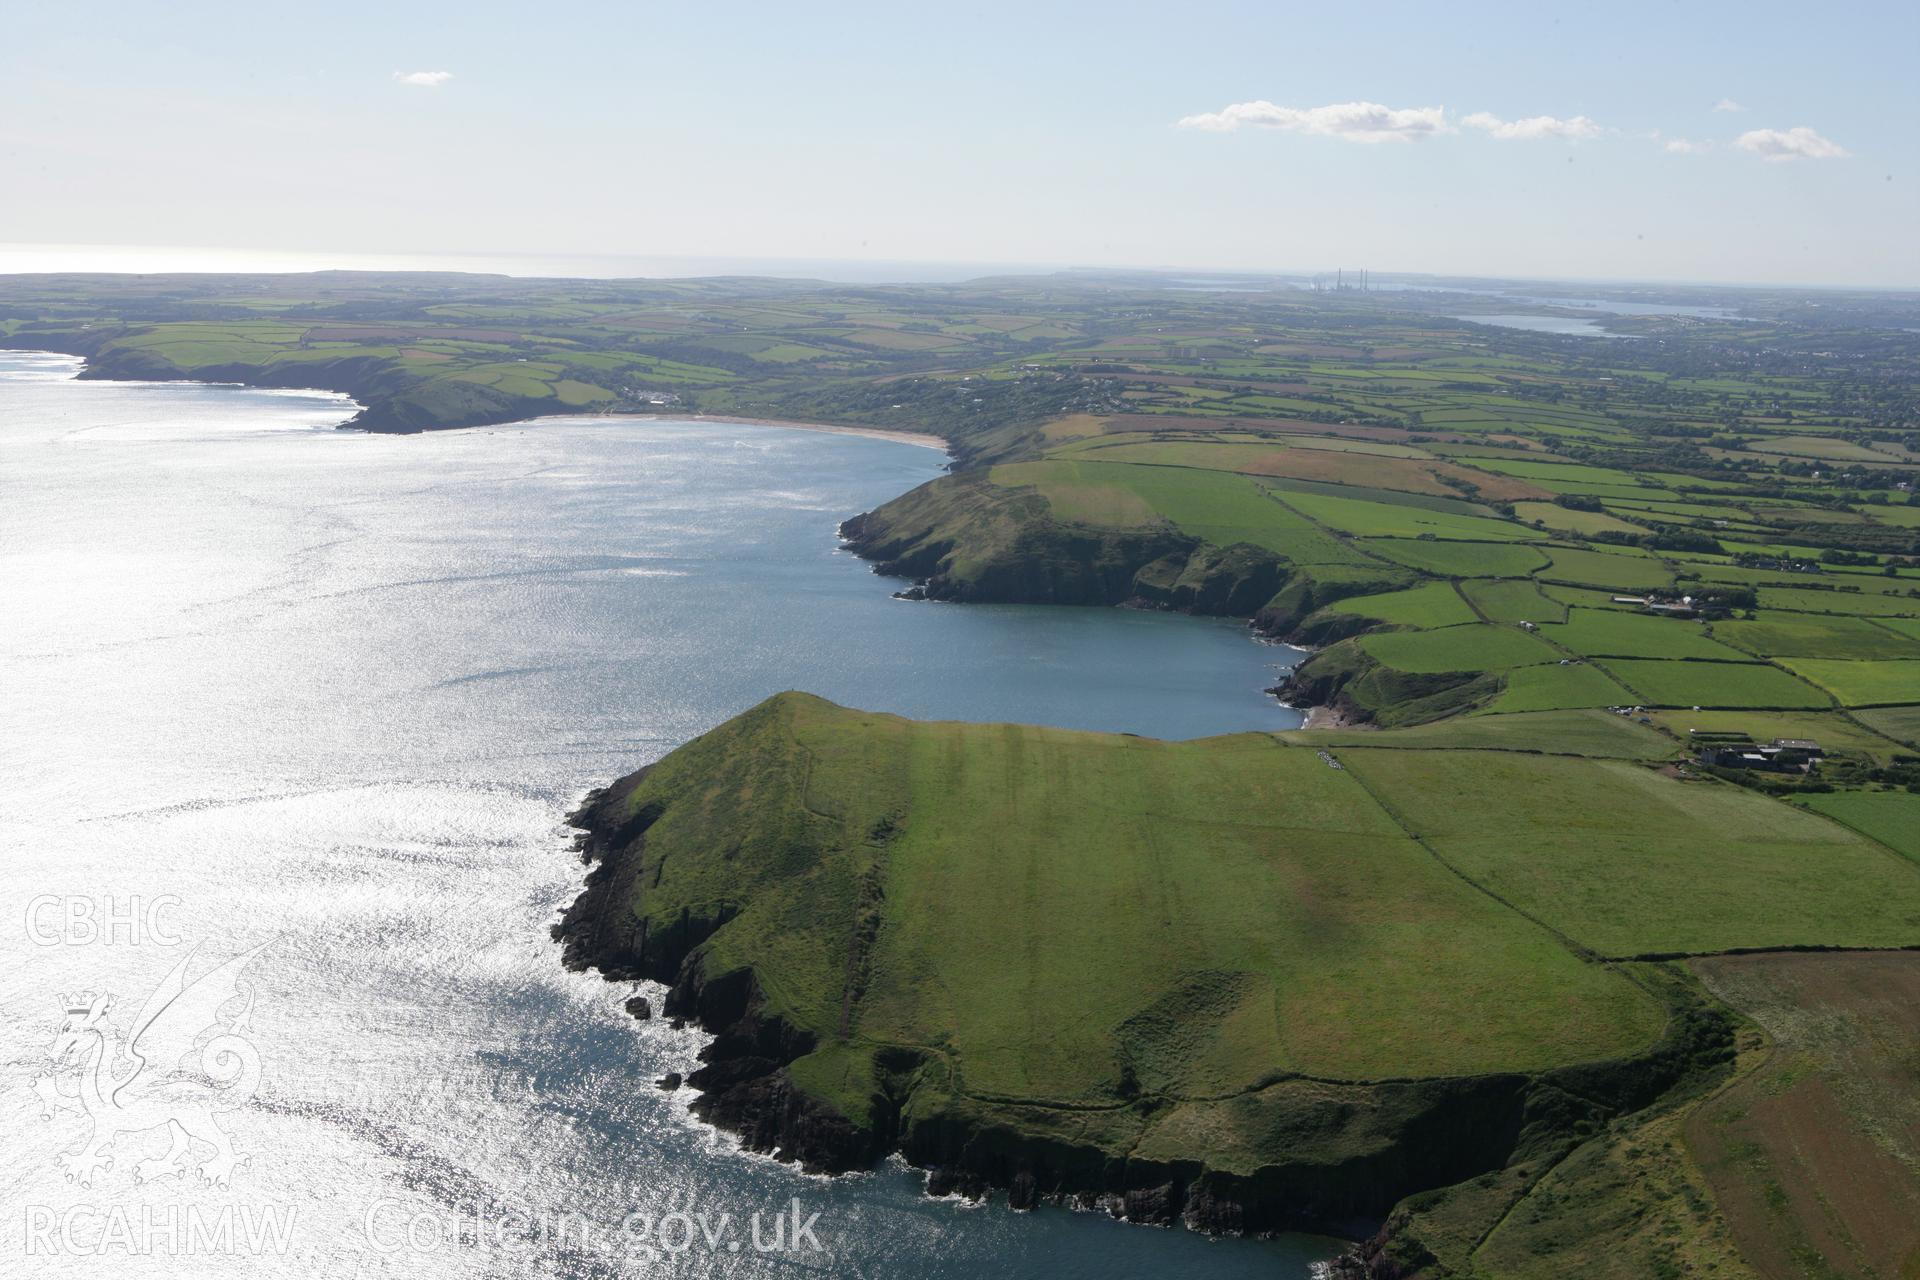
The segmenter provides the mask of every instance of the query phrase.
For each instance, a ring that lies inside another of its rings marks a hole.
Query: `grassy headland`
[[[1566,1124],[1612,1113],[1714,1057],[1713,1041],[1668,987],[1632,976],[1463,875],[1377,800],[1367,774],[1339,766],[1350,756],[1392,755],[1398,766],[1446,772],[1462,753],[1413,745],[1404,750],[1327,753],[1261,733],[1182,743],[1020,726],[913,722],[785,693],[604,792],[582,818],[601,866],[566,927],[573,961],[673,982],[669,1011],[701,1015],[722,1035],[695,1082],[708,1111],[821,1168],[856,1166],[891,1146],[963,1183],[1020,1184],[1031,1197],[1155,1192],[1129,1216],[1228,1215],[1248,1228],[1348,1226],[1382,1216],[1405,1192],[1506,1166],[1516,1153],[1571,1138],[1556,1119],[1527,1134],[1529,1108],[1567,1108]],[[1808,876],[1793,888],[1847,911],[1872,912],[1879,888]],[[1857,858],[1859,841],[1835,829],[1822,854]],[[1725,787],[1727,805],[1765,809],[1768,802]]]
[[[743,416],[930,432],[952,443],[955,472],[846,522],[848,544],[926,596],[957,600],[1123,604],[1247,618],[1263,633],[1318,648],[1279,692],[1293,704],[1337,708],[1348,727],[1177,744],[1010,726],[918,724],[783,695],[606,790],[582,815],[596,869],[565,925],[573,961],[672,984],[671,1008],[720,1033],[696,1079],[703,1115],[819,1168],[853,1168],[897,1147],[948,1186],[1094,1201],[1130,1218],[1240,1231],[1299,1225],[1379,1233],[1341,1265],[1382,1278],[1913,1275],[1920,1036],[1893,999],[1919,980],[1920,796],[1920,335],[1912,297],[1725,290],[1676,298],[1729,313],[1610,320],[1631,342],[1518,332],[1456,319],[1517,304],[1468,294],[1203,293],[1144,276],[1068,276],[884,289],[756,280],[588,282],[332,273],[307,277],[0,278],[0,344],[85,354],[89,376],[197,378],[345,390],[367,407],[356,425],[397,432],[580,412]]]

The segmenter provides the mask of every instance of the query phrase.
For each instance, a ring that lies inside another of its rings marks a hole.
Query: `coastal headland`
[[[592,412],[778,422],[915,433],[949,447],[953,472],[845,521],[843,539],[915,599],[1141,607],[1245,619],[1256,633],[1313,649],[1275,693],[1314,714],[1312,729],[1177,742],[1010,725],[919,723],[783,693],[605,788],[577,814],[589,878],[559,927],[568,963],[668,984],[667,1012],[712,1031],[695,1109],[749,1144],[821,1171],[853,1170],[898,1150],[941,1190],[1101,1208],[1131,1220],[1237,1233],[1309,1228],[1360,1240],[1338,1267],[1368,1276],[1795,1276],[1796,1258],[1872,1258],[1867,1274],[1901,1274],[1920,1258],[1911,1063],[1920,1041],[1895,1000],[1920,973],[1920,441],[1920,335],[1879,295],[1700,290],[1582,337],[1502,327],[1511,297],[1179,291],[1137,274],[874,288],[763,281],[568,282],[331,273],[325,277],[0,279],[0,343],[85,355],[90,376],[220,380],[341,390],[366,407],[353,426],[402,432]]]

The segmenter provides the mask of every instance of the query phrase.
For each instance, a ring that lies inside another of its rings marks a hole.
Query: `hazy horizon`
[[[1906,64],[1920,41],[1920,10],[1886,3],[1807,12],[1784,4],[1619,5],[1564,13],[1502,1],[1460,10],[1391,3],[1359,12],[1208,3],[1180,13],[1122,0],[1091,22],[1068,12],[989,3],[960,25],[880,4],[733,16],[588,2],[547,6],[537,24],[503,3],[393,8],[345,0],[321,23],[205,0],[163,9],[112,6],[113,20],[77,23],[50,6],[11,13],[0,55],[0,157],[11,197],[0,208],[0,244],[174,245],[201,252],[386,256],[707,259],[1289,273],[1363,266],[1383,274],[1843,287],[1920,287],[1920,195],[1914,183],[1920,92]]]
[[[955,283],[998,276],[1137,274],[1227,280],[1236,278],[1302,282],[1361,269],[1362,263],[1309,267],[1138,265],[1091,262],[1009,262],[755,257],[751,256],[499,253],[369,253],[183,246],[32,244],[0,244],[0,276],[88,274],[163,275],[268,275],[339,271],[444,273],[505,276],[512,279],[675,280],[732,277],[808,280],[847,285],[897,285]],[[1920,290],[1920,283],[1857,284],[1766,280],[1725,280],[1366,269],[1383,288],[1409,281],[1464,281],[1487,285],[1550,285],[1572,287],[1671,289],[1701,288],[1905,293]]]

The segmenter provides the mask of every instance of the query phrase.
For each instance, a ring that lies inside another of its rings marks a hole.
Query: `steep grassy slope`
[[[1785,830],[1772,801],[1716,783],[1677,783],[1636,762],[1535,754],[1559,740],[1622,756],[1660,756],[1659,734],[1599,713],[1530,719],[1365,735],[1370,747],[1300,748],[1316,735],[1242,735],[1183,744],[1016,725],[910,722],[782,694],[609,789],[582,818],[601,866],[563,928],[573,961],[674,983],[670,1005],[721,1032],[697,1083],[704,1113],[815,1167],[853,1167],[892,1147],[954,1179],[1014,1186],[1017,1197],[1113,1194],[1118,1211],[1158,1222],[1179,1210],[1207,1224],[1342,1224],[1378,1217],[1406,1193],[1509,1167],[1527,1151],[1566,1150],[1574,1114],[1642,1104],[1714,1054],[1715,1023],[1671,984],[1630,975],[1585,949],[1632,953],[1858,935],[1874,942],[1920,942],[1920,870],[1820,817]],[[1611,805],[1673,827],[1674,856],[1595,855],[1592,836]]]

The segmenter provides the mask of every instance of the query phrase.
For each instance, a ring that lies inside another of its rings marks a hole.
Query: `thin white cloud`
[[[1711,150],[1713,144],[1709,141],[1695,141],[1680,136],[1664,140],[1663,149],[1670,154],[1682,154],[1686,155],[1701,154]]]
[[[1600,136],[1606,131],[1589,117],[1579,116],[1564,119],[1544,115],[1508,121],[1484,111],[1466,116],[1461,123],[1482,130],[1496,139],[1526,141],[1545,139],[1587,139]]]
[[[1716,112],[1733,113],[1744,111],[1744,107],[1739,103],[1729,98],[1724,97],[1713,105],[1712,110]]]
[[[446,71],[425,71],[403,72],[397,71],[392,74],[395,81],[406,86],[426,88],[439,88],[453,78],[453,73]]]
[[[1805,125],[1784,130],[1758,129],[1745,132],[1735,139],[1733,146],[1773,163],[1807,159],[1843,158],[1851,155],[1846,149]]]
[[[1412,141],[1454,131],[1446,121],[1444,107],[1391,108],[1372,102],[1352,102],[1308,108],[1281,107],[1263,100],[1228,105],[1219,111],[1186,116],[1177,121],[1181,127],[1222,132],[1238,130],[1241,126],[1332,137],[1351,142],[1368,144]]]

